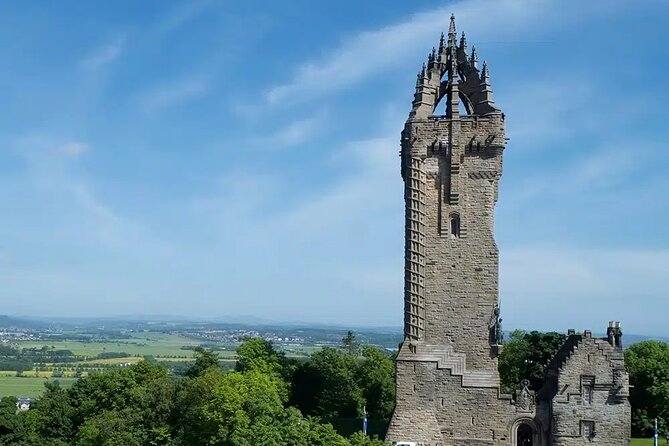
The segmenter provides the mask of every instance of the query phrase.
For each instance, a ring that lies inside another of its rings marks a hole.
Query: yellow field
[[[22,377],[43,378],[52,378],[52,371],[42,371],[36,372],[33,370],[27,370],[29,371],[24,371]],[[0,371],[0,377],[16,377],[16,371]]]
[[[73,367],[81,365],[90,366],[94,366],[95,364],[114,365],[125,363],[135,364],[142,360],[142,358],[132,356],[117,358],[99,359],[93,359],[71,363]],[[187,361],[192,359],[185,358],[186,362]]]

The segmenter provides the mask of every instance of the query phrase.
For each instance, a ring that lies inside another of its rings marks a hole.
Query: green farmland
[[[653,446],[653,438],[632,438],[631,441],[630,446]],[[662,446],[667,444],[666,439],[661,438],[660,437],[657,445]]]
[[[8,376],[0,376],[0,396],[30,397],[33,398],[40,396],[43,392],[45,382],[54,380],[48,380],[45,378]],[[73,385],[77,378],[58,378],[57,380],[63,388],[67,388]]]
[[[70,340],[62,341],[51,340],[23,341],[18,344],[22,348],[40,348],[46,345],[57,349],[70,350],[75,355],[79,356],[94,357],[101,353],[110,352],[124,352],[132,356],[146,356],[191,357],[192,351],[182,349],[182,347],[195,347],[201,343],[196,340],[181,336],[154,332],[142,332],[124,339],[82,341],[74,341]]]
[[[21,396],[36,397],[42,394],[46,380],[57,379],[64,386],[70,386],[80,377],[112,368],[136,363],[146,357],[151,357],[169,369],[172,373],[181,374],[189,367],[193,360],[193,348],[202,344],[201,340],[180,335],[161,332],[140,331],[113,338],[106,337],[78,340],[75,336],[79,333],[64,334],[62,340],[52,337],[37,340],[19,341],[13,346],[6,346],[0,371],[0,396]],[[224,369],[232,369],[236,360],[235,345],[218,342],[208,342],[207,346],[214,349]],[[286,349],[285,355],[295,358],[305,358],[321,347],[301,346]]]

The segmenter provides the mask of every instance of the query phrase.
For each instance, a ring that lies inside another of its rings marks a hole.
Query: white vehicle
[[[417,446],[417,443],[415,442],[402,441],[394,443],[394,446]]]

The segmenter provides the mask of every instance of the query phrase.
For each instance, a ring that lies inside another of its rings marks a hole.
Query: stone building
[[[435,446],[506,445],[539,446],[594,443],[627,445],[630,421],[627,375],[623,364],[620,324],[611,324],[607,339],[594,339],[587,330],[582,336],[571,333],[549,366],[545,385],[536,395],[525,380],[514,395],[501,394],[497,365],[501,336],[498,299],[498,252],[493,233],[493,216],[502,169],[502,157],[505,146],[505,116],[494,103],[488,67],[485,62],[480,67],[475,47],[469,53],[464,32],[458,42],[453,16],[448,33],[431,52],[418,75],[412,109],[401,135],[401,169],[405,187],[405,287],[404,338],[396,360],[397,401],[386,439],[393,442]]]

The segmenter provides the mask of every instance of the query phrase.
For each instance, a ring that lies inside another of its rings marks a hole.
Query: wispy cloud
[[[86,69],[91,70],[99,69],[108,65],[115,61],[122,53],[125,42],[125,36],[120,36],[115,38],[110,42],[100,47],[81,61],[81,65]]]
[[[138,100],[140,108],[146,112],[151,112],[170,107],[202,95],[209,89],[209,82],[205,77],[197,76],[188,78],[166,83],[150,89],[140,94]]]
[[[78,157],[88,152],[90,148],[88,144],[84,142],[80,141],[70,141],[65,143],[60,146],[59,151],[63,154],[70,157]]]
[[[52,217],[54,226],[60,222],[67,225],[69,236],[85,239],[113,251],[123,250],[134,244],[146,243],[159,245],[142,224],[127,217],[99,197],[91,179],[82,174],[74,161],[89,150],[89,144],[76,140],[59,142],[58,138],[37,134],[15,138],[13,146],[16,152],[25,162],[25,170],[15,178],[23,190],[31,194],[32,203],[59,203],[59,207]]]
[[[201,15],[216,4],[216,2],[209,0],[195,0],[193,1],[185,2],[167,13],[154,27],[150,32],[155,36],[161,36],[177,30],[190,21]]]
[[[589,148],[590,152],[577,157],[556,161],[555,165],[538,167],[525,176],[518,171],[510,184],[505,183],[505,190],[502,198],[505,208],[510,209],[526,208],[541,203],[548,203],[554,200],[564,200],[568,197],[588,197],[595,193],[603,198],[620,193],[620,187],[628,182],[642,169],[650,169],[653,158],[650,154],[656,149],[660,149],[661,145],[653,141],[646,141],[640,145],[638,141],[616,141],[600,146]],[[629,150],[630,145],[637,145],[642,147],[632,154]]]
[[[303,63],[290,81],[270,88],[266,94],[267,103],[274,105],[296,102],[334,92],[366,79],[374,77],[378,79],[382,72],[392,67],[403,64],[437,43],[439,33],[447,29],[451,12],[456,14],[458,27],[472,33],[476,40],[507,39],[521,32],[527,37],[528,32],[538,29],[546,30],[565,17],[561,3],[548,0],[464,0],[454,4],[415,14],[405,21],[377,29],[364,31],[347,39],[337,48],[325,50],[320,57]],[[604,13],[608,7],[596,1],[601,8],[587,7],[579,9],[579,16],[596,12]]]
[[[596,88],[588,79],[578,78],[574,72],[562,73],[555,73],[555,78],[540,80],[534,79],[511,86],[496,96],[496,101],[502,106],[507,117],[507,133],[515,150],[539,150],[544,147],[550,147],[550,143],[560,139],[566,139],[578,130],[575,126],[581,128],[588,123],[584,118],[583,109],[588,107],[592,103]],[[577,113],[581,119],[573,119]],[[536,143],[541,140],[541,144]]]
[[[317,136],[322,136],[325,128],[328,115],[327,110],[321,110],[307,117],[292,120],[277,129],[273,132],[259,136],[254,136],[260,132],[256,132],[246,141],[241,144],[268,150],[276,150],[285,148],[298,146]],[[265,120],[261,124],[264,128],[268,125]]]
[[[377,29],[363,31],[344,40],[338,47],[324,50],[319,58],[306,61],[298,67],[293,77],[287,82],[270,88],[266,93],[266,102],[271,105],[288,104],[321,97],[367,79],[378,79],[384,71],[397,66],[406,66],[407,61],[416,60],[416,55],[437,44],[439,34],[447,29],[451,13],[455,14],[458,28],[468,32],[475,42],[492,42],[507,41],[521,36],[525,39],[532,38],[532,33],[545,33],[555,26],[585,19],[596,14],[600,17],[623,7],[612,2],[594,1],[585,4],[576,0],[461,0],[453,4],[414,14],[404,21]],[[572,14],[573,8],[578,8],[580,14]],[[420,65],[418,61],[415,66],[416,72]]]
[[[520,247],[503,251],[501,259],[501,288],[503,314],[508,326],[529,329],[541,327],[563,330],[568,327],[555,326],[555,321],[569,320],[572,328],[603,331],[608,320],[620,320],[627,324],[627,333],[664,334],[660,328],[664,326],[662,311],[652,312],[653,306],[665,299],[664,290],[669,289],[669,250],[572,250],[547,246],[535,247]],[[542,311],[537,311],[538,301]],[[629,305],[633,299],[636,305]]]

